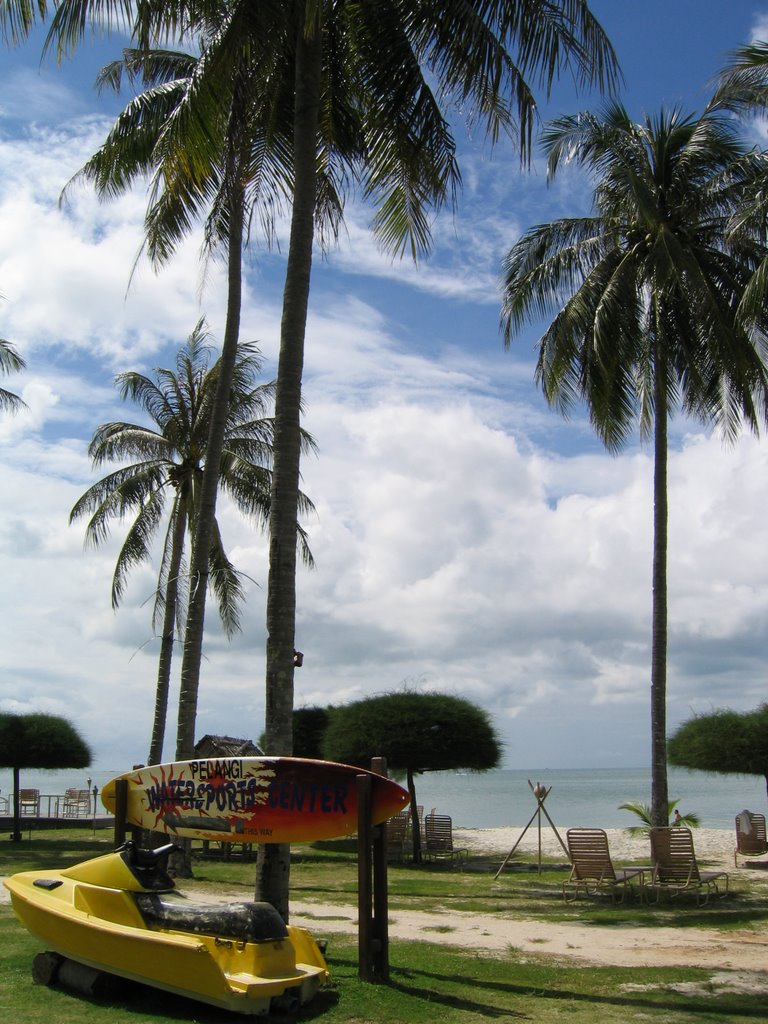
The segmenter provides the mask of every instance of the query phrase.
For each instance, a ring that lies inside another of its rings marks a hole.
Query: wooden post
[[[359,977],[366,982],[387,981],[389,977],[388,909],[388,891],[386,849],[386,824],[372,826],[371,818],[372,790],[370,775],[359,775],[357,779],[358,821],[358,937]],[[372,769],[380,774],[386,774],[386,765],[383,759],[374,759]]]
[[[373,894],[374,940],[373,960],[375,973],[378,980],[385,982],[389,980],[388,896],[387,849],[387,825],[385,821],[373,829]],[[372,762],[372,770],[386,777],[387,771],[385,758],[375,758]]]
[[[358,775],[356,778],[357,790],[358,822],[358,942],[359,976],[361,980],[371,982],[375,980],[375,971],[373,959],[373,917],[372,912],[373,892],[372,869],[371,784],[370,775]]]

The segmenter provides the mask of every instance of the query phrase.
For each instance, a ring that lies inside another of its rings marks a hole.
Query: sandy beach
[[[516,860],[538,860],[539,834],[535,824],[527,830],[521,840],[522,828],[454,829],[454,842],[456,846],[467,848],[471,851],[499,854],[501,862],[519,840],[514,856]],[[730,830],[698,828],[693,831],[695,851],[698,859],[705,862],[708,866],[727,869],[733,866],[734,836]],[[607,833],[612,859],[616,862],[625,861],[647,861],[649,854],[649,840],[645,837],[632,837],[623,829],[607,829]],[[541,847],[543,857],[567,860],[567,854],[563,845],[566,840],[566,829],[558,829],[558,836],[551,827],[541,827]]]

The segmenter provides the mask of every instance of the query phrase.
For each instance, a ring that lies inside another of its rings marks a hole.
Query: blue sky
[[[577,171],[567,171],[548,189],[539,159],[526,174],[509,147],[494,152],[458,128],[464,185],[457,212],[434,223],[434,254],[418,268],[379,254],[367,230],[369,211],[350,203],[340,246],[315,263],[305,377],[306,423],[321,451],[303,466],[304,486],[318,510],[306,524],[318,567],[299,576],[297,643],[307,657],[296,677],[296,705],[336,703],[405,686],[466,695],[488,709],[505,744],[505,765],[518,768],[638,766],[648,762],[651,529],[650,451],[634,445],[617,458],[606,455],[581,414],[564,423],[533,386],[535,324],[505,352],[499,330],[499,268],[505,251],[531,224],[587,208],[589,188]],[[0,419],[0,708],[64,713],[77,721],[96,752],[95,770],[108,773],[145,758],[150,733],[157,648],[150,626],[153,567],[135,571],[122,609],[112,612],[108,592],[121,530],[101,550],[83,549],[83,527],[67,525],[68,511],[94,478],[85,449],[96,425],[135,416],[120,402],[111,380],[119,371],[168,365],[202,313],[219,339],[224,321],[221,267],[200,275],[199,238],[189,239],[170,266],[157,275],[141,261],[129,288],[129,275],[141,244],[142,191],[105,206],[79,187],[58,207],[60,190],[102,139],[119,104],[91,89],[95,70],[119,49],[118,40],[89,44],[61,67],[40,60],[39,38],[15,52],[0,52],[0,335],[15,342],[29,368],[5,383],[24,396],[29,410]],[[746,436],[729,450],[699,425],[674,420],[671,456],[669,726],[696,712],[719,706],[755,707],[766,695],[768,453],[765,442]],[[766,33],[768,2],[598,0],[592,5],[616,46],[625,76],[624,100],[634,117],[670,104],[700,110],[710,81],[730,50]],[[236,564],[252,579],[242,634],[228,644],[210,613],[197,730],[257,737],[263,727],[265,539],[223,502],[220,512],[225,541]],[[284,261],[282,254],[257,248],[249,255],[242,337],[258,341],[270,376],[274,371]],[[561,82],[543,115],[599,104]]]

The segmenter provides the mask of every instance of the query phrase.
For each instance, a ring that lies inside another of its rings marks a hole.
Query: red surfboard
[[[373,825],[381,823],[404,808],[410,799],[406,790],[388,778],[359,768],[334,762],[296,758],[266,757],[215,758],[169,763],[137,769],[118,777],[127,783],[126,819],[128,824],[185,838],[247,843],[284,843],[310,841],[352,834],[358,830],[357,775],[370,776]],[[108,811],[116,813],[116,778],[101,790],[101,800]]]

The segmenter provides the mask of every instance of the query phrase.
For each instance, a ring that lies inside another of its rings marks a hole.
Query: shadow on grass
[[[757,924],[765,924],[768,920],[768,908],[754,905],[735,904],[731,902],[726,906],[722,904],[699,908],[681,905],[658,908],[643,908],[634,913],[623,914],[607,912],[583,913],[578,917],[578,925],[607,927],[613,925],[620,927],[632,926],[640,929],[644,927],[691,929],[704,930],[714,928],[725,931],[726,936],[728,931]]]
[[[179,1020],[187,1022],[193,1021],[197,1024],[221,1024],[225,1021],[234,1023],[240,1021],[280,1021],[284,1024],[291,1020],[311,1020],[327,1013],[339,1003],[339,993],[331,986],[323,989],[308,1003],[295,1013],[282,1013],[256,1017],[223,1010],[197,1001],[135,984],[136,991],[129,994],[122,1007],[125,1011],[142,1016],[142,1020],[156,1019]]]
[[[255,1017],[221,1009],[196,1000],[138,983],[114,977],[111,981],[109,993],[103,996],[87,995],[70,988],[57,985],[50,988],[85,1007],[90,1006],[109,1011],[118,1010],[123,1014],[138,1017],[143,1024],[147,1021],[181,1021],[199,1024],[220,1024],[224,1021],[235,1023],[249,1020],[272,1021],[310,1020],[328,1013],[339,1002],[339,993],[331,986],[320,991],[310,1002],[295,1013],[278,1013]]]
[[[473,990],[513,997],[521,997],[624,1008],[629,1012],[645,1010],[671,1010],[694,1014],[706,1013],[709,1019],[719,1017],[728,1020],[736,1016],[765,1020],[765,992],[753,994],[703,991],[700,997],[692,997],[664,991],[665,983],[662,978],[652,983],[656,988],[658,995],[585,993],[564,987],[530,985],[494,981],[469,975],[443,974],[413,968],[394,968],[389,986],[406,995],[428,1001],[432,1004],[465,1009],[491,1016],[510,1014],[509,1008],[452,995],[442,990],[442,986],[463,985]],[[436,983],[432,985],[417,984],[422,980]],[[511,1016],[525,1016],[513,1012]],[[702,988],[708,983],[703,979]]]
[[[529,1011],[511,1009],[509,1003],[516,998],[575,1003],[596,1007],[606,1006],[638,1012],[645,1010],[666,1011],[707,1015],[707,1019],[743,1017],[765,1020],[764,995],[702,992],[701,998],[666,993],[664,978],[652,982],[658,995],[585,993],[562,985],[554,987],[550,978],[546,986],[493,980],[470,974],[450,974],[409,967],[392,967],[390,981],[380,986],[403,998],[422,1001],[433,1007],[470,1013],[489,1018],[530,1019]],[[139,1016],[151,1013],[154,1019],[196,1021],[200,1024],[219,1024],[223,1019],[235,1021],[243,1018],[188,999],[139,985],[133,985],[122,994],[118,1004],[124,1012]],[[262,1017],[261,1020],[312,1020],[322,1017],[339,1004],[340,992],[332,985],[322,991],[296,1014]],[[355,976],[358,967],[356,960],[340,958],[333,963],[336,970]],[[457,986],[475,993],[473,997],[450,991]],[[73,998],[103,1005],[101,1000],[90,999],[71,993]],[[345,977],[338,981],[343,990]]]
[[[0,837],[0,875],[10,874],[32,869],[54,867],[66,867],[86,859],[104,854],[112,849],[112,834],[98,832],[91,837],[61,835],[55,838],[37,838],[33,832],[31,839],[24,836],[21,842],[14,842]]]

